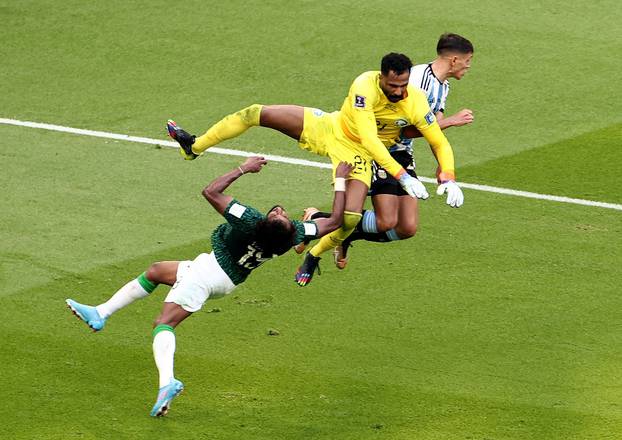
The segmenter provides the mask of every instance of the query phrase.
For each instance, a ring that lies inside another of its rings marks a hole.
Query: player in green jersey
[[[201,309],[207,299],[222,297],[246,280],[251,271],[272,258],[285,253],[293,246],[307,239],[319,238],[337,229],[342,224],[345,202],[345,180],[352,170],[352,166],[344,162],[338,165],[335,176],[333,209],[330,217],[304,222],[289,219],[287,212],[278,204],[265,215],[253,208],[238,201],[223,191],[245,173],[258,173],[267,162],[263,157],[251,157],[238,167],[214,180],[201,192],[209,202],[227,221],[216,228],[212,235],[212,253],[201,253],[194,261],[165,261],[152,264],[147,271],[125,285],[106,302],[95,307],[82,304],[67,298],[66,303],[73,313],[95,331],[102,330],[109,316],[134,301],[149,295],[160,283],[173,286],[167,296],[160,314],[155,320],[153,334],[153,351],[160,382],[157,400],[151,411],[151,416],[164,416],[167,412],[171,402],[183,389],[183,384],[174,377],[173,370],[175,346],[175,327],[192,314]]]

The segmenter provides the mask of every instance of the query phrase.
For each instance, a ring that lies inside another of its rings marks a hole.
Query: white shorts
[[[199,255],[194,261],[180,261],[177,272],[177,278],[175,283],[166,297],[165,302],[171,302],[179,305],[185,310],[192,313],[200,310],[207,299],[212,298],[219,298],[229,293],[236,287],[228,276],[221,268],[212,252],[208,254],[204,253]]]

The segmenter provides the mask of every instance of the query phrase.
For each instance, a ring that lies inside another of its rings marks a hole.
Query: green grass
[[[165,287],[111,318],[104,332],[93,335],[64,308],[65,297],[97,304],[156,260],[189,259],[208,249],[210,232],[221,220],[199,194],[212,178],[238,165],[239,158],[211,155],[189,164],[170,149],[1,125],[0,290],[4,410],[0,438],[22,439],[193,438],[242,439],[535,439],[616,439],[622,430],[620,354],[622,225],[619,211],[533,200],[465,190],[465,206],[452,211],[437,196],[421,204],[421,227],[416,239],[391,244],[355,243],[347,271],[337,271],[325,257],[321,275],[303,290],[292,282],[299,257],[292,253],[262,266],[232,296],[211,303],[178,328],[176,372],[187,388],[163,421],[147,417],[157,390],[157,376],[151,353],[151,322],[160,309]],[[459,176],[466,181],[620,204],[620,89],[609,85],[622,66],[618,58],[620,10],[613,1],[526,5],[520,2],[452,2],[443,14],[398,3],[304,2],[186,2],[173,8],[168,3],[0,1],[2,26],[0,116],[165,139],[162,124],[170,116],[197,133],[223,115],[253,102],[305,104],[330,110],[338,108],[354,75],[375,67],[383,53],[400,49],[419,62],[432,59],[437,36],[446,30],[465,34],[477,45],[473,69],[462,81],[452,83],[449,112],[467,106],[476,112],[475,124],[446,132],[455,148]],[[330,207],[329,171],[271,162],[259,175],[246,176],[230,188],[234,196],[263,210],[280,201],[295,216],[308,205]],[[224,146],[314,160],[282,135],[256,129]],[[421,144],[416,152],[421,175],[432,175],[432,157]]]
[[[591,200],[620,203],[622,198],[622,174],[618,173],[616,168],[621,158],[620,150],[616,144],[618,139],[622,138],[622,122],[611,126],[549,144],[474,166],[464,168],[461,173],[466,181],[480,182],[484,181],[491,185],[500,185],[523,190],[576,197]]]
[[[21,231],[15,224],[3,230],[2,241],[11,244],[9,255],[24,255],[24,259],[7,266],[3,305],[7,318],[0,325],[8,343],[5,351],[12,423],[4,427],[12,438],[106,438],[105,431],[119,438],[147,438],[164,427],[167,434],[232,438],[591,438],[601,438],[622,428],[622,415],[617,405],[619,380],[615,374],[621,333],[611,330],[622,306],[614,284],[622,255],[619,247],[610,248],[621,232],[618,212],[528,200],[467,191],[468,204],[457,211],[447,209],[437,197],[422,204],[422,232],[415,240],[388,245],[358,243],[346,273],[324,264],[324,273],[305,289],[297,288],[291,280],[298,258],[292,254],[269,263],[228,298],[208,304],[205,309],[219,308],[220,313],[200,313],[179,328],[176,369],[188,388],[165,421],[152,421],[146,415],[155,393],[156,378],[150,351],[150,326],[167,289],[159,288],[153,296],[112,318],[104,333],[92,335],[64,309],[63,298],[71,296],[97,303],[156,260],[191,257],[207,248],[207,233],[219,220],[199,197],[203,173],[217,174],[234,166],[237,160],[214,156],[196,163],[185,163],[172,151],[121,143],[103,146],[100,140],[37,131],[38,144],[50,149],[48,162],[11,152],[7,166],[15,172],[7,187],[31,203],[7,200],[14,221],[30,231]],[[328,189],[307,196],[290,191],[287,175],[301,177],[316,187],[326,187],[327,171],[274,164],[259,175],[244,177],[231,192],[264,208],[281,199],[292,210],[329,199]],[[75,162],[84,173],[66,171],[61,178],[46,180],[45,174],[80,157],[75,150],[88,151],[88,161]],[[139,163],[150,172],[141,179],[130,176]],[[25,172],[16,166],[26,158],[30,166]],[[6,138],[21,128],[2,128]],[[279,329],[281,336],[267,336],[269,328]],[[70,188],[91,187],[83,194]],[[370,266],[381,250],[382,261]],[[29,221],[46,218],[50,223]],[[118,164],[109,176],[110,164]]]

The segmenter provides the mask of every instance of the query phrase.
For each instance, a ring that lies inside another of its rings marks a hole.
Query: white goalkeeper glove
[[[402,187],[410,196],[415,197],[419,199],[428,199],[429,195],[425,187],[422,182],[415,178],[411,176],[405,171],[399,178],[399,182]]]
[[[441,195],[447,192],[447,198],[446,203],[452,207],[458,208],[462,205],[464,201],[464,197],[462,191],[455,181],[449,180],[439,185],[437,191],[437,195]]]

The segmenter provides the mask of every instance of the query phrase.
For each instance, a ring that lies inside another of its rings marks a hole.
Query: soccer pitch
[[[420,230],[414,239],[389,244],[355,243],[347,270],[338,272],[327,255],[322,261],[322,274],[304,289],[294,285],[293,274],[301,258],[292,252],[264,265],[230,296],[210,303],[177,329],[176,373],[187,387],[163,420],[147,415],[157,393],[157,374],[151,352],[151,324],[168,289],[161,285],[152,295],[113,316],[102,333],[92,334],[65,309],[64,299],[69,297],[98,304],[154,261],[191,258],[208,249],[211,230],[222,221],[199,193],[212,178],[240,164],[240,157],[210,154],[194,162],[183,162],[176,151],[157,146],[0,124],[0,181],[5,194],[0,200],[0,290],[4,410],[0,439],[102,439],[203,438],[226,439],[618,439],[622,431],[621,324],[622,211],[465,189],[465,206],[454,211],[438,196],[421,203]],[[379,59],[388,51],[402,51],[419,63],[432,60],[438,35],[447,31],[463,34],[475,44],[473,67],[463,80],[451,82],[448,113],[471,107],[477,120],[470,126],[449,129],[459,181],[622,205],[622,88],[610,86],[621,68],[620,7],[615,1],[532,4],[521,2],[452,2],[441,10],[428,10],[425,3],[371,2],[184,2],[174,8],[160,2],[0,2],[3,30],[0,117],[166,140],[164,124],[169,116],[196,133],[224,115],[252,103],[293,103],[331,110],[338,109],[354,76],[378,68]],[[239,180],[227,192],[264,211],[278,201],[295,215],[307,206],[330,207],[329,170],[272,161],[262,173]],[[319,161],[280,134],[254,129],[220,147]],[[435,165],[427,146],[419,141],[416,153],[419,174],[433,176]]]

